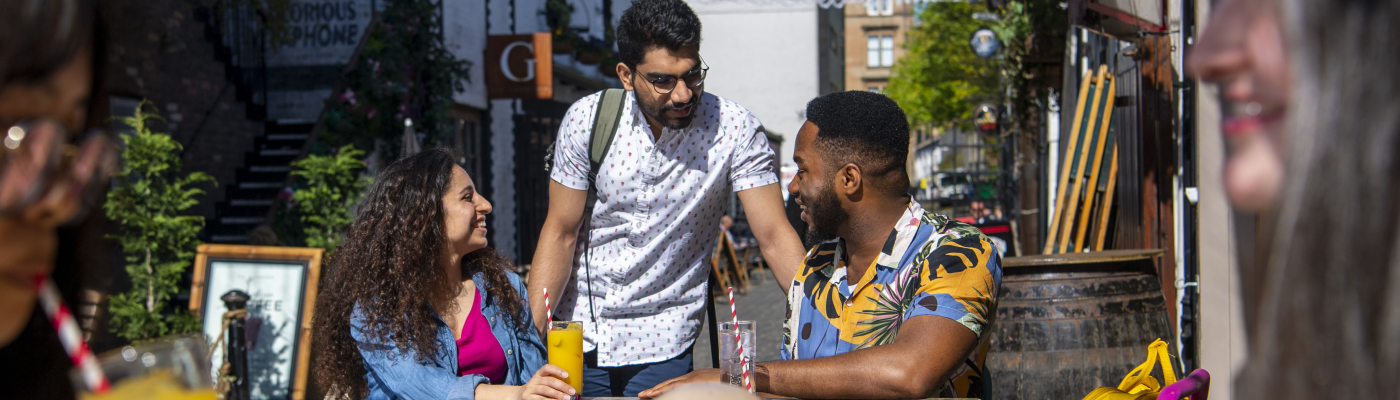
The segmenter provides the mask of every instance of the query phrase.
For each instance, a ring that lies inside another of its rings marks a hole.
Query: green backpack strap
[[[626,97],[626,91],[622,89],[606,89],[601,95],[598,103],[589,147],[590,159],[590,168],[588,197],[586,201],[579,235],[585,239],[584,250],[587,254],[584,260],[591,260],[591,221],[592,209],[598,198],[596,179],[600,172],[601,166],[612,143],[619,124]],[[591,321],[597,322],[596,313],[592,300],[593,296],[591,285],[591,279],[585,279],[587,284],[589,307]],[[590,261],[582,263],[586,276],[591,277]],[[598,326],[594,323],[595,333]]]
[[[595,179],[599,171],[614,138],[624,107],[626,90],[613,88],[605,90],[600,97],[597,107],[590,145],[590,163],[591,169],[590,180]]]

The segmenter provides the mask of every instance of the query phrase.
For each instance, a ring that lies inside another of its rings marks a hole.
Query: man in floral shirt
[[[905,169],[908,147],[908,126],[903,111],[889,98],[866,91],[832,93],[814,100],[807,105],[807,121],[799,131],[794,158],[800,170],[788,188],[803,206],[802,219],[809,223],[808,243],[819,243],[809,251],[789,289],[789,305],[781,361],[757,363],[754,382],[758,391],[789,397],[808,398],[886,398],[981,397],[983,390],[983,364],[1001,278],[1000,259],[991,241],[977,229],[947,217],[928,213],[906,193],[910,183]],[[685,383],[726,379],[719,370],[703,370],[666,382],[640,395],[650,398]]]

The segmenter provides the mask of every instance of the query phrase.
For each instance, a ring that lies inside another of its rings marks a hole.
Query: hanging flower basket
[[[575,49],[573,41],[563,37],[555,37],[552,43],[552,54],[571,54]]]
[[[617,70],[616,67],[619,61],[614,55],[610,55],[603,58],[601,62],[598,65],[598,70],[602,75],[613,78],[618,78]]]
[[[577,58],[579,62],[585,65],[599,65],[604,57],[602,52],[590,49],[583,49],[578,53]]]

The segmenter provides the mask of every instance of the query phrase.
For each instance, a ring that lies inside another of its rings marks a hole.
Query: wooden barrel
[[[1079,399],[1100,386],[1117,386],[1124,376],[1146,358],[1148,345],[1159,338],[1173,343],[1174,337],[1159,279],[1152,269],[1150,259],[1161,253],[1141,252],[1135,256],[1106,259],[1081,256],[1056,261],[1047,256],[1021,257],[1025,260],[1007,259],[986,365],[993,399]]]

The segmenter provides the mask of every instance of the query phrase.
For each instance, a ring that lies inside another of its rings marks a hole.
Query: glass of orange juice
[[[582,344],[583,332],[580,321],[551,321],[547,335],[548,347],[548,362],[561,368],[568,373],[567,383],[575,389],[577,395],[582,393],[582,377],[583,357]]]
[[[70,374],[80,400],[121,400],[134,399],[169,400],[213,400],[217,398],[213,387],[209,361],[204,340],[190,336],[183,336],[130,346],[105,353],[97,358],[101,368],[111,386],[105,393],[95,393],[89,390],[78,369],[74,369]]]

